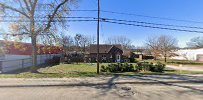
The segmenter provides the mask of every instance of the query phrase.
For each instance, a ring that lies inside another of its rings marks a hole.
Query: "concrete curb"
[[[69,87],[78,86],[76,87],[85,86],[90,87],[94,86],[107,85],[125,84],[131,84],[146,85],[161,85],[159,84],[167,85],[176,83],[181,84],[191,83],[196,84],[203,84],[203,81],[155,81],[143,82],[139,81],[135,82],[129,81],[130,82],[126,81],[121,82],[117,81],[119,82],[114,82],[110,83],[106,82],[90,83],[69,83],[53,84],[14,84],[0,85],[0,88],[6,88],[21,87]]]

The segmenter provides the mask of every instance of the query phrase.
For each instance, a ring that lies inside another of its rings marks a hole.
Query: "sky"
[[[202,23],[198,23],[186,22],[170,20],[166,20],[136,16],[128,15],[115,14],[111,13],[101,12],[101,17],[105,18],[109,18],[127,20],[143,21],[152,23],[169,24],[177,25],[192,26],[203,27],[203,10],[202,12],[203,6],[203,0],[101,0],[101,10],[117,12],[124,13],[128,13],[147,16],[160,17],[173,19],[195,21]],[[185,47],[187,42],[192,38],[199,36],[203,36],[203,34],[201,33],[182,32],[176,31],[165,30],[148,28],[123,25],[114,24],[102,22],[100,25],[100,43],[104,43],[104,42],[108,37],[119,36],[124,36],[132,40],[132,44],[136,46],[143,46],[145,43],[147,38],[149,37],[163,35],[169,35],[175,37],[179,42],[179,47]],[[96,22],[70,22],[68,30],[65,34],[73,36],[76,34],[83,34],[92,36],[96,36],[96,32],[97,24]],[[77,7],[71,9],[78,10],[97,10],[97,0],[80,0]],[[73,11],[70,16],[91,17],[97,17],[97,12],[85,12]]]
[[[113,13],[101,12],[101,17],[104,18],[118,19],[123,20],[140,21],[149,23],[166,24],[190,26],[203,27],[203,13],[202,8],[203,0],[100,0],[101,4],[100,5],[102,11],[109,11],[123,13],[128,13],[132,14],[164,18],[182,20],[186,20],[200,22],[202,23],[187,22],[171,20],[167,20],[137,16],[135,16],[124,14],[117,14]],[[100,43],[104,43],[108,37],[120,36],[124,36],[132,40],[132,44],[136,46],[143,46],[148,38],[154,36],[164,35],[168,35],[172,36],[177,39],[180,47],[185,47],[187,42],[189,42],[191,38],[199,36],[203,36],[203,33],[185,32],[166,30],[150,28],[143,27],[139,27],[123,25],[100,22]],[[68,22],[69,26],[66,32],[62,30],[66,35],[74,36],[76,34],[83,34],[89,36],[96,36],[97,32],[97,22]],[[78,0],[78,5],[72,8],[72,10],[97,10],[97,0]],[[72,11],[69,16],[76,17],[97,17],[97,12]],[[0,29],[3,27],[1,23]],[[203,30],[197,30],[202,32]],[[4,24],[5,27],[5,23]]]

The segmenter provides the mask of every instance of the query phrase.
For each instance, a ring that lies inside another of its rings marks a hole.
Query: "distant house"
[[[176,56],[172,57],[171,58],[171,59],[184,60],[198,61],[203,62],[203,48],[198,48],[200,49],[180,49],[174,52],[175,55],[176,53]]]
[[[99,61],[102,62],[124,62],[129,60],[129,58],[133,58],[133,54],[130,50],[124,49],[125,48],[121,45],[117,45],[101,44],[103,45],[99,45]],[[87,54],[86,55],[86,60],[90,61],[91,62],[96,62],[97,54],[97,45],[90,45],[89,53]]]

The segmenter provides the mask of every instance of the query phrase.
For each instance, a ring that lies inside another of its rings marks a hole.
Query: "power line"
[[[117,24],[128,25],[132,26],[145,27],[151,28],[162,29],[168,30],[179,31],[190,32],[199,33],[203,33],[203,31],[192,30],[186,29],[182,29],[174,28],[164,27],[167,26],[179,27],[190,28],[199,29],[203,29],[202,27],[186,26],[173,25],[165,24],[150,23],[148,22],[136,21],[122,20],[118,19],[104,18],[100,18],[100,21],[111,23]],[[98,21],[98,18],[92,17],[62,17],[65,18],[70,18],[70,20],[66,19],[58,20],[52,20],[52,22],[59,22],[63,21],[74,22],[89,22]],[[30,20],[0,20],[0,22],[30,22]],[[49,20],[45,20],[41,19],[43,20],[36,20],[34,21],[39,22],[47,21]],[[134,24],[134,23],[138,23],[139,24]],[[145,25],[144,25],[142,24],[147,24]],[[73,19],[76,18],[78,19]],[[150,25],[146,25],[148,24]],[[157,26],[158,25],[160,26]]]
[[[156,25],[161,26],[165,26],[178,27],[186,28],[197,29],[203,29],[203,27],[189,26],[176,25],[166,24],[154,23],[139,21],[125,20],[116,19],[106,18],[100,18],[103,20],[111,20],[115,21],[128,22],[136,23],[145,24]]]
[[[101,12],[109,13],[123,15],[127,15],[140,17],[151,18],[156,19],[167,20],[176,21],[183,22],[192,23],[196,23],[203,24],[203,22],[197,21],[187,20],[175,19],[171,18],[159,17],[144,15],[135,14],[129,13],[117,12],[111,11],[101,10]]]
[[[175,25],[167,24],[153,23],[141,21],[137,21],[127,20],[114,19],[110,18],[100,18],[103,20],[110,20],[119,21],[128,22],[132,22],[144,24],[158,25],[163,26],[170,26],[175,27],[190,28],[199,29],[203,29],[203,27],[189,26]],[[75,19],[73,18],[84,19],[98,19],[94,17],[56,17],[54,18],[66,19],[70,19],[68,18],[73,19],[71,18]],[[0,22],[10,22],[8,21],[15,22],[29,22],[29,20],[24,21],[16,20],[0,20]],[[1,17],[7,17],[16,18],[20,18],[20,16],[0,16]],[[42,17],[38,16],[40,17],[34,17],[37,18],[42,18],[40,19],[45,18],[50,18],[48,17]],[[73,20],[62,20],[65,21],[75,21]],[[79,20],[82,21],[89,21],[87,20]],[[35,20],[38,21],[43,21],[41,20]],[[44,21],[46,21],[45,19]]]
[[[144,27],[158,29],[170,30],[177,31],[188,32],[199,33],[203,33],[203,31],[187,30],[183,29],[172,28],[162,27],[154,26],[146,25],[142,25],[136,24],[121,22],[113,21],[109,21],[103,20],[102,22],[112,23],[115,24],[126,25],[131,26]]]
[[[66,20],[62,19],[64,20],[53,20],[50,22],[60,22],[64,21],[71,22],[87,22],[98,21],[96,20],[77,20],[79,19],[75,20]],[[2,22],[30,22],[30,20],[0,20],[0,24]],[[49,20],[47,20],[35,20],[35,22],[45,22]]]
[[[97,18],[95,17],[88,17],[84,16],[84,17],[73,16],[71,17],[53,17],[56,18]],[[4,18],[21,18],[21,16],[0,16],[1,19],[1,17]],[[49,18],[49,16],[44,16],[43,17],[39,16],[35,17],[37,16],[33,17],[36,18]]]
[[[201,29],[203,29],[202,27],[190,26],[173,25],[169,24],[152,23],[148,22],[139,21],[125,20],[118,19],[106,18],[101,18],[101,20],[109,20],[118,21],[127,22],[131,22],[145,24],[157,25],[164,26],[166,26],[179,27],[186,28]],[[59,19],[64,19],[61,21],[69,21],[69,22],[73,21],[71,22],[75,21],[73,22],[80,21],[94,21],[96,20],[63,20],[65,19],[70,19],[68,18],[72,19],[76,19],[74,18],[81,19],[98,19],[94,17],[60,17],[61,18]],[[28,20],[0,20],[0,22],[31,22]],[[20,16],[0,16],[3,17],[8,17],[17,18]],[[36,20],[37,22],[46,21],[48,20]],[[37,18],[42,18],[40,19],[45,18],[49,18],[47,17],[34,17]],[[55,20],[53,20],[53,22],[58,22]],[[54,18],[60,18],[58,17],[56,17]]]
[[[127,15],[140,17],[151,18],[156,19],[167,20],[176,21],[183,22],[192,23],[196,23],[203,24],[203,22],[191,20],[186,20],[176,19],[163,17],[151,16],[146,15],[142,15],[138,14],[130,13],[117,12],[113,11],[102,10],[99,12],[109,13],[123,15]],[[66,11],[81,12],[97,12],[97,10],[58,10],[61,11]],[[35,10],[38,11],[55,11],[53,10]]]

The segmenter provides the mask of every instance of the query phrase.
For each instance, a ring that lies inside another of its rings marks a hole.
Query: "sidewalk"
[[[178,70],[182,70],[191,71],[203,71],[203,66],[198,66],[194,65],[196,66],[188,65],[181,65],[177,66],[173,65],[166,65],[166,67]]]

